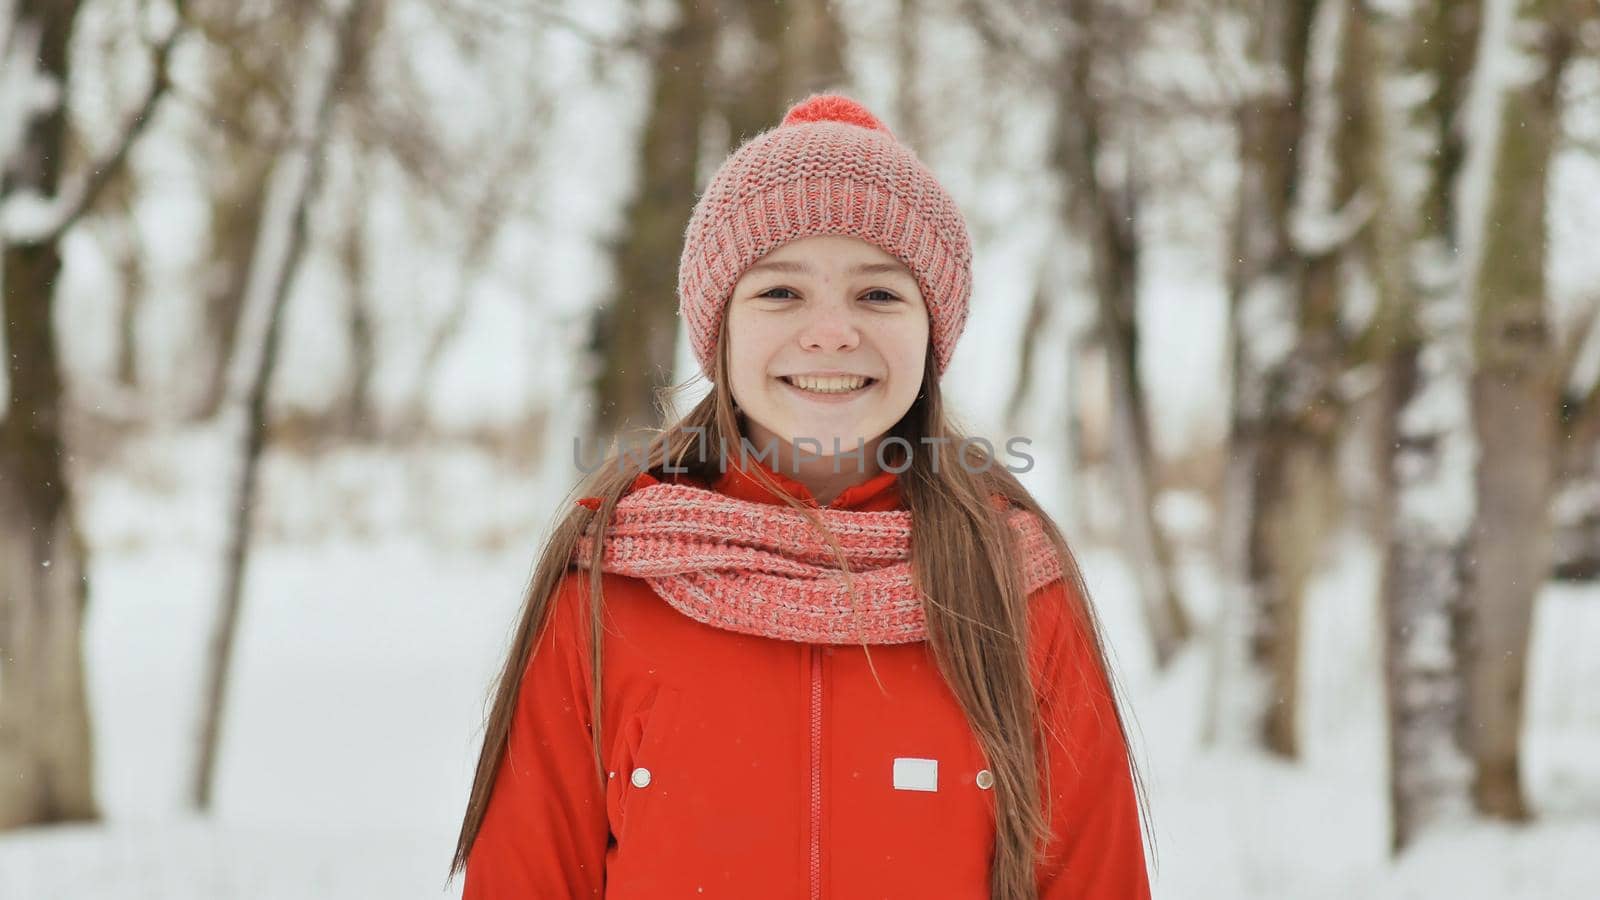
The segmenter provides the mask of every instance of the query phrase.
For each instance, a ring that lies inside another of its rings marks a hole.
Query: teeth
[[[869,379],[860,376],[848,377],[820,377],[798,376],[785,379],[790,383],[802,389],[822,393],[847,393],[858,389],[865,385]]]

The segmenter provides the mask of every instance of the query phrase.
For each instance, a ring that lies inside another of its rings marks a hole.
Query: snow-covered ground
[[[200,437],[161,450],[163,462],[193,475],[152,494],[130,479],[149,479],[150,468],[132,459],[117,471],[144,474],[95,479],[81,501],[93,545],[93,603],[87,637],[104,824],[25,830],[0,837],[0,899],[453,898],[461,888],[445,876],[476,755],[487,696],[549,506],[535,485],[466,452],[402,462],[349,453],[309,462],[280,454],[268,468],[269,501],[264,539],[252,559],[213,819],[185,812],[201,654],[216,575],[214,487],[204,475],[219,448]],[[1396,865],[1387,861],[1381,714],[1371,588],[1376,560],[1363,540],[1344,539],[1314,590],[1308,611],[1306,760],[1298,766],[1199,745],[1207,655],[1195,647],[1157,678],[1136,629],[1127,570],[1109,549],[1084,548],[1082,555],[1133,699],[1153,802],[1159,858],[1155,895],[1163,900],[1382,898],[1589,900],[1600,896],[1600,696],[1584,687],[1600,680],[1600,592],[1551,588],[1537,612],[1527,756],[1540,823],[1526,828],[1476,825],[1430,837]],[[1202,616],[1214,608],[1216,589],[1203,562],[1183,568],[1193,603]]]

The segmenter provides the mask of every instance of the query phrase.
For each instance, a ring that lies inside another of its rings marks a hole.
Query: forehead
[[[771,271],[802,274],[822,269],[831,270],[840,269],[851,273],[911,275],[909,269],[896,258],[873,244],[856,238],[836,235],[819,235],[793,241],[776,248],[755,262],[746,270],[746,274]]]

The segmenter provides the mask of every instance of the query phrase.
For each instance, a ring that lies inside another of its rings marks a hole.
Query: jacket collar
[[[805,485],[747,454],[742,464],[730,455],[728,468],[705,487],[727,496],[748,501],[784,506],[783,499],[754,478],[750,471],[758,467],[766,472],[785,493],[812,508],[822,508]],[[883,471],[845,489],[825,508],[839,510],[872,511],[891,511],[903,509],[897,472]],[[624,494],[662,482],[647,472],[640,472]],[[583,497],[575,503],[597,511],[601,504],[599,497]],[[679,476],[671,475],[668,482],[679,482]]]
[[[727,496],[754,502],[782,505],[784,500],[757,480],[751,471],[758,468],[767,474],[784,492],[809,507],[821,508],[816,499],[803,483],[769,466],[763,461],[749,454],[728,456],[726,470],[717,477],[710,486],[712,490]],[[849,487],[836,496],[825,508],[864,511],[884,511],[902,509],[898,475],[891,471],[883,471]]]

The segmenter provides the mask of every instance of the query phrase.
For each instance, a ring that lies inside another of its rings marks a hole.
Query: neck
[[[829,506],[840,493],[881,473],[876,459],[881,438],[865,443],[860,454],[818,456],[810,443],[800,447],[783,440],[775,441],[776,455],[765,460],[771,468],[803,485],[820,506]]]

